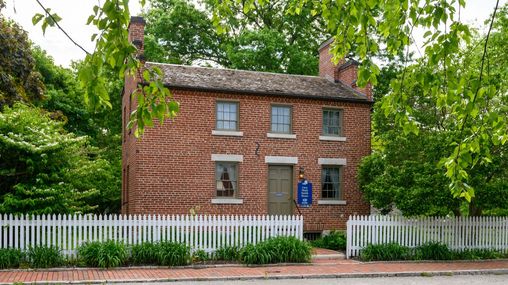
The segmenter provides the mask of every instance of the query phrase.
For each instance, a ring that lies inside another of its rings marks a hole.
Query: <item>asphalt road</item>
[[[179,285],[230,285],[234,284],[243,285],[255,285],[259,284],[270,285],[321,285],[325,284],[350,285],[439,285],[443,284],[448,285],[483,285],[487,284],[504,285],[508,285],[508,275],[456,275],[454,276],[417,277],[393,277],[371,278],[348,278],[326,279],[294,279],[272,280],[233,281],[205,281],[158,283],[138,283],[141,285],[168,285],[172,284]],[[136,283],[128,283],[131,285]]]

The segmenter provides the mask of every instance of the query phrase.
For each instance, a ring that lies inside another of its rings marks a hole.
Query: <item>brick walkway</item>
[[[57,271],[0,271],[0,284],[22,282],[26,283],[37,282],[61,282],[66,281],[87,283],[92,282],[148,281],[202,280],[240,279],[279,278],[327,277],[350,277],[367,274],[372,276],[389,275],[400,275],[428,273],[439,273],[443,274],[458,273],[464,273],[464,271],[499,270],[503,273],[508,273],[508,260],[477,262],[468,262],[410,263],[361,263],[357,261],[345,260],[331,260],[325,261],[321,260],[310,265],[295,265],[264,267],[222,266],[207,268],[140,268],[105,270],[97,269],[77,269]]]

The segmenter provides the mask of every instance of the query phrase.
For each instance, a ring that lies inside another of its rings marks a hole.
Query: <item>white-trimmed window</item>
[[[321,176],[321,199],[326,200],[340,200],[342,195],[341,183],[342,177],[342,166],[323,166]]]
[[[343,112],[341,109],[337,109],[325,108],[323,111],[322,133],[326,136],[342,136],[343,131],[342,124],[343,126],[342,120],[343,122]]]
[[[291,124],[292,118],[292,110],[291,106],[279,105],[272,105],[271,110],[271,132],[274,133],[292,134],[292,128]]]
[[[216,105],[216,130],[236,131],[239,127],[239,103],[237,102],[222,101],[218,101]]]
[[[237,196],[238,188],[238,163],[234,162],[216,162],[216,168],[215,172],[216,182],[216,197],[229,197],[233,198]]]

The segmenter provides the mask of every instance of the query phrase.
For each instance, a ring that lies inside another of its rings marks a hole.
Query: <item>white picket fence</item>
[[[270,237],[279,236],[293,236],[303,240],[303,218],[299,216],[213,216],[199,215],[195,216],[183,215],[98,215],[58,215],[16,216],[12,215],[0,215],[0,248],[14,248],[25,249],[38,245],[57,246],[66,255],[75,255],[80,244],[89,241],[98,241],[115,240],[131,245],[139,244],[145,242],[170,241],[185,243],[194,250],[201,249],[211,253],[222,246],[242,246],[249,243],[255,244]]]
[[[508,217],[490,217],[486,216],[478,217],[438,217],[406,218],[399,216],[385,216],[373,215],[371,216],[354,216],[350,217],[347,223],[347,257],[358,256],[361,250],[369,244],[378,244],[394,242],[404,246],[415,247],[430,241],[445,243],[451,249],[457,250],[472,249],[485,249],[508,250]]]

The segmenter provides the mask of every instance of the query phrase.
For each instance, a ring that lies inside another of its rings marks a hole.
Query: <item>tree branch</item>
[[[44,11],[53,21],[55,24],[64,34],[72,43],[78,47],[87,54],[90,55],[91,53],[86,50],[74,40],[73,40],[67,32],[63,29],[49,12],[42,4],[39,0],[35,0]]]

